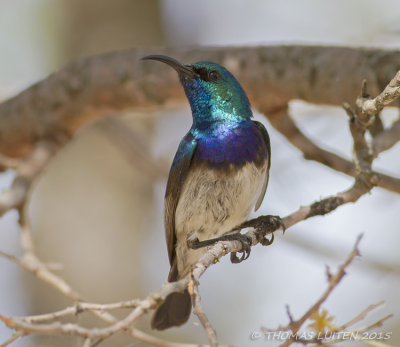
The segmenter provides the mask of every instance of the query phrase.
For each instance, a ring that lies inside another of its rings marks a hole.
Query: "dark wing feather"
[[[257,211],[259,207],[260,207],[265,195],[266,190],[268,185],[269,177],[269,172],[271,164],[271,150],[269,134],[263,124],[257,121],[252,122],[256,125],[260,132],[266,145],[267,153],[267,166],[266,175],[260,195],[256,203],[255,207],[255,211]]]
[[[177,280],[178,275],[176,266],[175,255],[176,234],[175,231],[175,215],[182,187],[190,167],[193,156],[197,147],[197,143],[190,131],[182,140],[173,161],[170,171],[168,179],[165,197],[165,201],[164,218],[166,239],[170,264],[171,268],[168,280],[173,281]]]

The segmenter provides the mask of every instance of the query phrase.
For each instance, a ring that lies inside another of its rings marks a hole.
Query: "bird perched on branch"
[[[233,75],[222,66],[211,62],[199,62],[189,65],[185,65],[170,57],[159,55],[150,55],[142,59],[162,61],[176,70],[191,107],[194,124],[181,141],[170,170],[165,197],[165,228],[169,259],[171,267],[168,279],[170,282],[179,280],[188,274],[192,267],[207,250],[203,247],[221,240],[239,240],[242,244],[243,254],[240,259],[232,252],[231,257],[232,262],[239,262],[247,258],[250,252],[251,239],[237,232],[232,234],[233,229],[244,222],[253,208],[258,209],[262,203],[268,182],[271,155],[269,135],[262,123],[251,120],[252,114],[249,101],[243,89]],[[171,293],[157,310],[152,319],[152,328],[160,330],[185,323],[189,318],[191,307],[191,297],[186,289],[183,293]]]

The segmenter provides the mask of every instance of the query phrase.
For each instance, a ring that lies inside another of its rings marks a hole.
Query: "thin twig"
[[[190,273],[189,283],[188,290],[191,296],[192,302],[193,310],[199,319],[207,335],[211,347],[218,347],[216,332],[209,321],[207,316],[205,313],[203,308],[201,304],[201,299],[198,288],[199,282],[194,277],[192,273]]]
[[[346,323],[345,323],[339,327],[340,330],[344,330],[353,325],[359,322],[364,319],[367,315],[369,313],[377,308],[382,306],[384,304],[384,300],[380,302],[375,304],[372,304],[370,305],[356,316]]]
[[[310,344],[314,343],[320,345],[332,345],[336,344],[340,342],[347,341],[350,339],[359,340],[363,341],[363,334],[377,327],[381,327],[385,321],[394,316],[393,314],[389,314],[368,326],[361,328],[353,330],[344,330],[339,333],[335,335],[340,337],[336,338],[324,339],[318,339],[309,341],[305,340],[303,344]],[[389,347],[391,346],[386,346]]]
[[[380,112],[384,107],[389,105],[400,96],[400,71],[398,71],[395,76],[378,96],[373,99],[366,100],[361,107],[361,112],[364,114],[376,114]]]
[[[313,240],[309,240],[302,237],[301,232],[297,236],[294,232],[289,235],[285,235],[285,238],[282,238],[282,241],[288,243],[292,246],[298,247],[300,249],[308,253],[308,254],[313,253],[318,256],[331,258],[336,260],[341,259],[341,251],[337,247],[329,246],[326,244],[322,244],[318,242],[313,242]],[[366,269],[371,270],[388,273],[393,273],[396,275],[400,275],[400,265],[395,263],[389,263],[376,259],[368,257],[363,257],[363,263],[357,263],[357,265]]]
[[[287,108],[285,107],[277,110],[273,115],[268,115],[271,125],[287,138],[288,141],[302,152],[305,159],[318,162],[335,170],[346,174],[353,177],[357,177],[357,171],[354,163],[336,154],[321,148],[307,137],[298,127],[288,112]],[[378,136],[375,141],[377,143],[375,151],[375,157],[381,152],[387,149],[396,142],[400,140],[400,124],[392,131],[385,131]],[[393,177],[376,171],[372,171],[377,178],[377,186],[400,194],[400,178]],[[390,143],[383,145],[387,139],[390,139]]]
[[[337,327],[322,337],[318,335],[314,338],[304,339],[297,335],[299,331],[304,325],[314,314],[320,310],[322,305],[341,281],[346,274],[346,270],[349,266],[354,261],[355,257],[360,255],[358,247],[361,240],[362,235],[359,235],[351,252],[344,263],[339,268],[336,273],[333,274],[329,272],[328,281],[328,287],[317,301],[298,319],[294,320],[287,306],[287,310],[289,321],[288,325],[280,326],[276,329],[272,329],[262,328],[262,331],[267,334],[274,333],[281,331],[290,331],[291,333],[289,338],[279,346],[283,347],[287,347],[294,343],[301,343],[305,345],[310,345],[315,344],[322,345],[328,345],[345,340],[347,336],[356,336],[362,333],[382,325],[384,321],[393,316],[392,313],[380,319],[374,323],[363,328],[360,328],[353,331],[346,330],[351,326],[363,320],[367,314],[379,307],[384,303],[382,302],[375,304],[369,306],[349,321]],[[327,338],[332,336],[332,334],[337,334],[334,336],[342,336],[338,338]]]
[[[360,255],[358,247],[360,242],[362,238],[362,233],[357,238],[357,239],[353,248],[346,261],[341,265],[336,273],[331,275],[328,287],[322,295],[317,302],[316,302],[305,312],[301,318],[291,323],[290,327],[293,333],[296,334],[305,322],[315,312],[319,310],[321,306],[340,282],[346,274],[345,270],[353,261],[355,257]]]
[[[141,301],[137,299],[126,301],[116,303],[104,304],[93,303],[83,302],[78,302],[74,305],[55,312],[37,315],[23,317],[19,317],[29,323],[40,323],[57,319],[63,317],[70,316],[74,316],[83,312],[98,311],[104,311],[120,309],[127,309],[136,307]]]
[[[80,301],[81,299],[78,293],[62,278],[58,276],[48,269],[44,263],[37,257],[34,251],[33,241],[31,228],[23,222],[21,226],[21,242],[24,252],[21,260],[20,261],[23,268],[34,273],[38,278],[49,284],[55,288],[64,295],[74,301]]]
[[[112,325],[120,324],[110,330],[90,337],[103,336],[106,338],[118,331],[125,332],[142,341],[161,347],[195,347],[191,344],[184,344],[166,341],[147,334],[135,328],[129,328],[131,317],[126,320],[122,323],[109,313],[103,311],[120,308],[137,307],[140,303],[143,307],[149,304],[140,300],[133,300],[122,302],[107,304],[98,304],[82,302],[82,298],[65,280],[51,272],[35,255],[31,229],[28,225],[22,224],[22,233],[21,231],[22,242],[25,254],[21,259],[4,252],[0,252],[1,255],[23,267],[25,269],[33,273],[41,279],[52,286],[64,295],[74,301],[79,303],[74,306],[52,313],[34,316],[20,317],[15,320],[21,323],[20,327],[22,332],[30,331],[26,334],[33,333],[59,334],[70,335],[77,335],[85,338],[89,336],[90,332],[86,329],[78,325],[70,324],[65,328],[62,324],[57,322],[46,325],[41,325],[37,330],[38,323],[54,319],[81,311],[90,311],[101,319]],[[167,288],[167,292],[164,296],[168,295],[169,291],[182,290],[187,282],[177,283],[176,287]],[[12,318],[0,316],[0,319],[7,325],[12,322]],[[156,292],[150,295],[151,300],[160,300]],[[199,266],[202,270],[197,272],[197,276],[201,276],[205,268]],[[165,288],[161,287],[159,292],[162,293]],[[145,311],[142,311],[139,316],[143,315]],[[166,287],[171,285],[167,283]],[[209,259],[210,264],[213,262]]]
[[[17,340],[19,338],[23,336],[23,333],[20,331],[15,332],[9,339],[8,339],[3,343],[0,345],[0,347],[5,347],[9,345],[13,342]]]

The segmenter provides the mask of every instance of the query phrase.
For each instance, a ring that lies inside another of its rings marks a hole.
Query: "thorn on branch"
[[[289,319],[289,326],[292,326],[294,322],[293,316],[292,316],[289,305],[287,305],[285,306],[287,315]]]
[[[330,268],[327,264],[326,266],[325,264],[326,270],[327,281],[330,282],[332,278],[332,274],[330,270]]]
[[[364,78],[362,82],[361,93],[361,97],[364,98],[370,98],[370,96],[367,91],[367,80],[365,79]]]

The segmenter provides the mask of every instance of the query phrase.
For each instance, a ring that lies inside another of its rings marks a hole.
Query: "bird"
[[[165,196],[164,217],[165,233],[171,269],[168,278],[169,282],[177,281],[188,275],[192,268],[206,251],[208,246],[220,240],[238,240],[242,243],[243,255],[239,259],[234,252],[231,256],[231,262],[239,262],[247,258],[250,253],[251,239],[244,235],[233,231],[248,219],[249,214],[253,209],[258,210],[264,198],[268,183],[271,160],[271,150],[269,134],[263,124],[252,119],[253,115],[248,97],[236,78],[225,68],[217,63],[202,61],[186,65],[171,57],[163,55],[149,55],[141,59],[159,61],[168,65],[176,70],[191,108],[193,122],[191,127],[180,143],[172,163],[168,178]],[[182,292],[170,293],[152,316],[151,325],[153,329],[160,330],[182,325],[188,320],[191,310],[191,298],[187,289]]]

